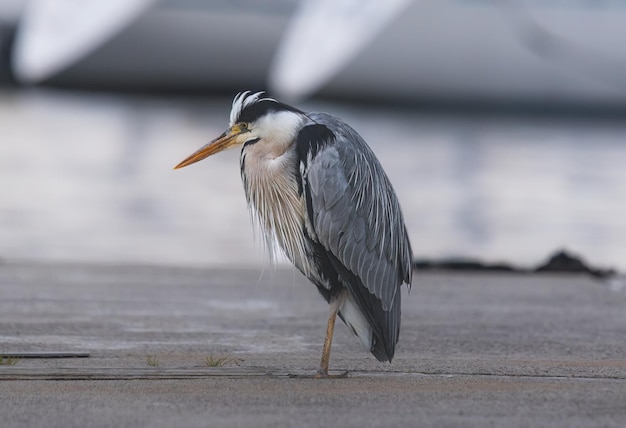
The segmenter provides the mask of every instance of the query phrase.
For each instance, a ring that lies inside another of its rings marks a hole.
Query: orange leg
[[[334,330],[335,322],[339,307],[339,304],[335,302],[331,304],[331,308],[327,326],[326,337],[325,337],[321,361],[320,365],[320,369],[318,373],[321,377],[327,377],[328,373],[333,334]]]

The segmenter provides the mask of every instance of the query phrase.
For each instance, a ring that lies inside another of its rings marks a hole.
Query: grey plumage
[[[230,130],[180,163],[176,168],[188,165],[231,146],[242,145],[240,161],[242,181],[252,217],[271,254],[276,241],[294,264],[317,288],[334,309],[331,313],[320,373],[327,375],[334,316],[338,315],[380,361],[392,361],[400,329],[401,284],[411,285],[412,252],[399,203],[389,180],[375,155],[357,132],[338,118],[324,113],[306,113],[257,93],[243,92],[235,97],[230,117]]]
[[[400,326],[400,285],[411,283],[412,253],[398,200],[386,175],[372,151],[356,131],[334,116],[322,113],[312,113],[307,115],[313,124],[325,126],[330,132],[325,143],[316,153],[300,161],[307,163],[302,176],[305,192],[310,196],[304,198],[308,211],[312,217],[313,230],[308,230],[309,235],[314,236],[330,256],[331,262],[372,327],[375,336],[372,345],[372,352],[381,360],[392,360]],[[297,143],[310,148],[311,142],[305,140],[300,132]]]

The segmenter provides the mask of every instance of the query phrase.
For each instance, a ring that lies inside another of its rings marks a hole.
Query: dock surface
[[[0,411],[2,428],[25,427],[333,427],[398,426],[444,427],[626,427],[626,291],[620,278],[602,282],[582,275],[539,275],[416,273],[412,291],[403,290],[403,314],[400,340],[393,364],[381,364],[362,347],[343,324],[338,323],[331,358],[331,372],[338,374],[347,371],[347,377],[321,380],[305,378],[317,370],[326,326],[327,305],[305,278],[290,269],[235,268],[219,269],[57,264],[0,263],[0,387]]]

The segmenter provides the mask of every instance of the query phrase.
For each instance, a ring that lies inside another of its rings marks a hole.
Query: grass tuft
[[[0,365],[8,366],[11,365],[16,365],[20,358],[8,356],[2,355],[0,353]]]
[[[147,356],[146,358],[146,362],[148,366],[153,367],[158,367],[160,364],[157,357],[155,356]]]
[[[209,355],[205,360],[205,365],[208,367],[222,367],[231,364],[238,366],[245,361],[244,359],[227,356],[219,356]]]

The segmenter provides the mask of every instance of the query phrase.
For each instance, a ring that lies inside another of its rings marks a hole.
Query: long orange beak
[[[243,132],[236,127],[233,127],[211,142],[202,147],[174,167],[174,169],[179,169],[192,164],[231,147],[238,144],[237,137]]]

